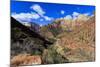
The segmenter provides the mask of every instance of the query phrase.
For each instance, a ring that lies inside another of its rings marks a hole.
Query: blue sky
[[[89,15],[89,16],[92,15],[92,14],[95,10],[95,6],[91,6],[85,5],[87,6],[83,5],[79,5],[65,4],[61,4],[47,3],[33,2],[28,2],[16,1],[12,1],[11,4],[11,16],[12,16],[18,20],[18,21],[23,22],[34,22],[41,25],[45,25],[52,22],[54,20],[58,18],[65,18],[63,17],[69,18],[73,18],[75,16],[80,14]]]

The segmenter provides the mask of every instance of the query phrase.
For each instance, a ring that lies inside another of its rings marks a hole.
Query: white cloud
[[[66,12],[63,10],[61,10],[61,14],[64,14]]]
[[[35,4],[30,7],[30,8],[37,12],[39,15],[44,15],[45,14],[45,10],[44,12],[40,5],[36,4]]]
[[[30,8],[37,12],[39,15],[47,21],[51,21],[53,18],[43,15],[46,13],[42,8],[40,5],[36,4],[35,4],[30,7]],[[43,19],[40,19],[40,21],[43,21]]]
[[[72,16],[70,15],[68,15],[63,18],[65,19],[72,19]]]
[[[89,16],[90,13],[85,13],[82,15]]]
[[[77,12],[73,12],[72,17],[73,15],[73,19],[77,19],[77,17],[81,14]]]
[[[87,19],[89,18],[87,17],[91,14],[89,13],[82,13],[74,12],[70,15],[66,15],[68,16],[62,17],[65,19],[73,19],[74,20],[80,17]],[[61,18],[61,19],[62,19],[62,18]]]
[[[75,17],[80,15],[81,14],[77,12],[73,12],[72,16]]]
[[[89,17],[90,13],[83,13],[73,12],[73,14],[72,15],[74,20],[78,19],[79,20],[87,21],[89,19],[88,15]]]
[[[91,14],[89,13],[85,13],[81,14],[83,13],[73,12],[72,17],[73,15],[73,19],[78,19],[76,18],[80,15],[89,16]]]
[[[40,21],[44,21],[44,19],[40,19]]]
[[[50,21],[54,19],[52,18],[47,16],[43,16],[46,21]]]
[[[38,14],[34,13],[17,13],[19,14],[15,13],[12,13],[12,17],[13,17],[19,21],[21,22],[25,21],[23,22],[31,22],[33,18],[34,19],[39,19],[40,17]]]
[[[36,20],[40,18],[44,18],[42,19],[39,20],[42,21],[45,19],[46,21],[50,21],[54,19],[52,17],[44,16],[45,15],[41,16],[39,14],[35,13],[30,12],[32,13],[30,13],[12,13],[12,17],[13,17],[19,21],[22,22],[32,22],[33,19],[37,19]]]

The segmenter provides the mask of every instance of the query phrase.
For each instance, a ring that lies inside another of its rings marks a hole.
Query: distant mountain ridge
[[[47,36],[45,37],[50,37],[48,35],[51,35],[51,37],[57,36],[59,34],[65,31],[68,32],[70,32],[74,30],[74,28],[79,27],[81,26],[91,18],[91,16],[81,15],[80,15],[75,19],[67,19],[63,18],[54,20],[51,24],[49,24],[46,26],[42,26],[40,30],[42,34],[42,35],[46,35],[44,34],[45,32],[48,33]]]

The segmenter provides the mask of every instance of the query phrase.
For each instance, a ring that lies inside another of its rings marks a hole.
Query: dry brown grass
[[[22,65],[27,65],[40,64],[42,63],[41,58],[39,55],[32,56],[28,54],[20,54],[16,56],[14,56],[11,60],[11,66],[13,66],[11,67],[16,66],[14,67]]]

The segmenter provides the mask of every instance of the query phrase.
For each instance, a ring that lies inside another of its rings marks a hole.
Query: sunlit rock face
[[[37,55],[32,56],[29,54],[21,54],[14,56],[11,60],[11,67],[21,66],[26,65],[35,65],[43,63],[42,62],[41,60],[41,56]]]
[[[58,24],[60,25],[56,28],[61,27],[61,29],[56,29],[56,31],[63,30],[63,31],[56,35],[56,42],[54,42],[53,48],[57,50],[50,50],[50,47],[49,49],[44,51],[43,56],[43,58],[45,58],[44,62],[51,63],[56,63],[52,60],[56,60],[52,58],[53,53],[55,54],[56,53],[65,58],[68,59],[68,62],[77,62],[90,61],[94,61],[95,59],[95,18],[96,17],[92,16],[79,15],[76,20],[72,19],[72,20],[63,19],[59,19],[57,20],[52,24],[51,23],[52,27],[54,23],[55,24],[58,25]],[[67,30],[71,30],[71,32],[69,31]],[[47,27],[46,27],[47,29],[49,28]],[[54,26],[52,29],[54,28],[55,30]],[[59,47],[54,47],[57,46]],[[55,32],[54,30],[53,32]]]

